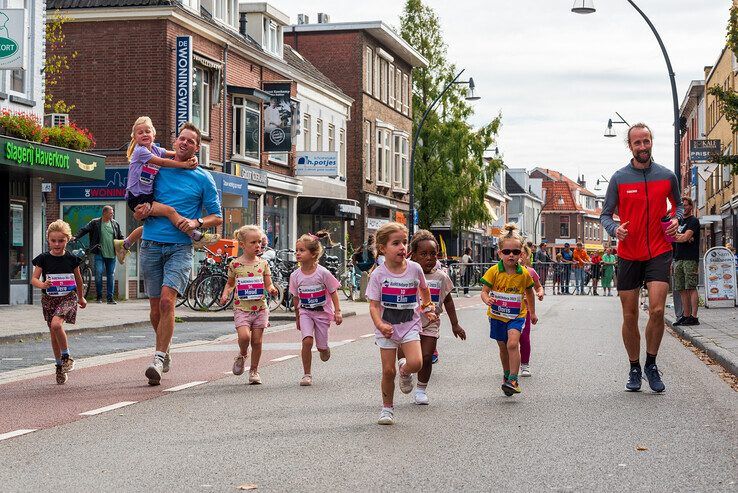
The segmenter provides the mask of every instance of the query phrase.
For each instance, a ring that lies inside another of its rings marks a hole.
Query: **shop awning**
[[[357,219],[361,213],[361,209],[356,200],[343,198],[315,197],[302,195],[298,197],[297,210],[297,214],[326,215],[333,215],[347,219]]]
[[[271,97],[269,93],[257,88],[238,86],[229,84],[225,87],[227,87],[227,93],[233,95],[240,95],[256,101],[269,102]]]
[[[604,248],[602,244],[595,244],[585,243],[584,246],[585,250],[602,251],[604,251]]]
[[[244,207],[248,202],[248,180],[239,176],[214,171],[210,171],[215,181],[219,196],[223,207]]]
[[[105,179],[105,156],[72,150],[23,140],[5,136],[0,136],[0,165],[8,166],[19,172],[33,176],[46,177],[55,181],[86,181],[101,180]]]

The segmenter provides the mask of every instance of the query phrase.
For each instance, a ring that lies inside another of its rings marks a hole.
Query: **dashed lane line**
[[[367,338],[375,336],[375,334],[373,333],[369,333],[367,334],[361,335],[360,338]]]
[[[37,429],[19,429],[13,431],[2,434],[0,434],[0,441],[30,433],[37,431]]]
[[[1,361],[21,361],[24,359],[20,357],[5,357],[1,359],[3,360]]]
[[[197,386],[208,382],[206,381],[194,381],[188,383],[173,387],[169,388],[163,390],[163,392],[175,392],[189,388]]]
[[[288,360],[294,358],[295,358],[299,355],[289,355],[285,356],[277,358],[271,360],[271,362],[279,362]]]
[[[81,416],[88,416],[97,415],[106,412],[124,407],[130,405],[134,404],[138,401],[123,401],[115,404],[84,412],[80,413]]]

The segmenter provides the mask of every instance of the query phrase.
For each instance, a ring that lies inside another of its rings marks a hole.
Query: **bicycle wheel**
[[[227,276],[216,274],[204,278],[198,285],[196,289],[195,299],[197,303],[198,309],[206,311],[219,311],[224,309],[230,304],[230,299],[224,304],[220,304],[220,299],[228,279]]]
[[[347,300],[353,300],[354,294],[354,282],[353,275],[351,271],[347,271],[342,277],[342,284],[341,288]]]
[[[270,311],[270,312],[275,310],[280,307],[283,301],[284,297],[284,288],[280,285],[275,283],[274,285],[278,290],[278,294],[275,296],[273,296],[267,292],[265,295],[266,297],[267,305]]]
[[[177,307],[181,306],[186,303],[189,292],[192,285],[192,281],[190,281],[187,286],[185,290],[184,294],[177,293],[177,302],[175,306]]]
[[[82,270],[82,277],[84,289],[84,297],[87,298],[92,283],[93,275],[92,269],[89,265],[85,265]]]

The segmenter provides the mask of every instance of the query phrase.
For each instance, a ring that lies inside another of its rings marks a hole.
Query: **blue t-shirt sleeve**
[[[209,215],[213,214],[221,218],[222,216],[220,200],[217,192],[217,188],[211,173],[205,173],[205,180],[203,192],[203,207]]]

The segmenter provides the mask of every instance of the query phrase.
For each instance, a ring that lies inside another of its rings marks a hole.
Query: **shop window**
[[[232,153],[235,158],[244,158],[258,160],[260,152],[260,109],[259,104],[248,100],[242,97],[233,97],[233,142]]]
[[[569,226],[570,228],[569,216],[561,216],[560,219],[560,237],[563,238],[569,238],[570,233]]]
[[[210,70],[199,67],[195,67],[194,74],[194,81],[192,95],[192,122],[199,128],[203,135],[207,136],[211,133],[209,131],[210,125],[211,91],[212,74]]]
[[[277,250],[291,248],[289,233],[290,228],[289,197],[282,195],[268,193],[264,195],[264,230],[267,236],[270,246]]]
[[[30,264],[28,256],[28,247],[25,233],[26,225],[26,203],[19,201],[10,201],[10,214],[9,235],[10,239],[9,252],[9,273],[11,281],[26,281],[30,278],[28,270]]]

